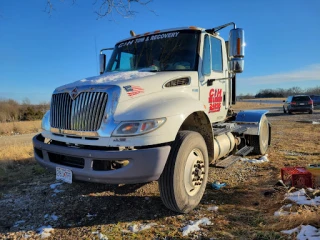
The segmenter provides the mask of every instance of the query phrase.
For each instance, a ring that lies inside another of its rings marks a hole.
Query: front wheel
[[[167,162],[159,181],[159,187],[161,199],[166,207],[174,211],[181,213],[187,213],[194,209],[199,203],[204,193],[207,181],[209,164],[208,155],[206,144],[203,138],[199,133],[190,131],[180,131],[172,145],[172,147]]]

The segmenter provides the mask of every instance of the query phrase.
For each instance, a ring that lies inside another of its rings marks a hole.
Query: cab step
[[[218,162],[215,166],[216,167],[222,168],[226,168],[228,167],[248,154],[253,151],[254,147],[246,145],[235,153],[235,155],[231,155],[226,158],[225,159]]]
[[[229,156],[223,160],[218,162],[215,166],[216,167],[222,168],[226,168],[228,167],[237,161],[241,158],[241,156],[231,155]]]
[[[245,132],[246,132],[248,128],[244,126],[238,126],[231,131],[234,135],[240,135]]]
[[[235,155],[244,157],[245,156],[252,152],[254,148],[253,146],[246,146],[248,145],[245,146],[236,152]]]

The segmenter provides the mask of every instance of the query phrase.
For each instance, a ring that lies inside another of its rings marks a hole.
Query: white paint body
[[[201,71],[202,67],[203,50],[203,39],[206,32],[201,28],[199,56],[198,71],[146,72],[141,71],[119,72],[105,73],[99,76],[84,79],[57,88],[55,92],[69,92],[76,87],[97,88],[110,85],[114,86],[118,86],[121,90],[117,105],[113,117],[116,124],[126,121],[135,121],[149,119],[166,118],[166,122],[159,128],[154,131],[142,135],[130,137],[124,137],[127,139],[121,142],[120,146],[141,146],[165,143],[174,141],[178,131],[185,119],[191,114],[195,112],[202,112],[207,116],[211,123],[219,122],[224,120],[230,106],[229,87],[230,81],[224,80],[218,80],[214,82],[212,86],[207,86],[208,79],[214,79],[225,78],[229,76],[227,66],[227,58],[224,40],[218,36],[213,36],[222,41],[223,71],[219,72],[212,71],[210,75],[203,75]],[[102,136],[96,141],[88,143],[88,140],[83,139],[69,138],[66,136],[58,136],[50,132],[50,129],[44,129],[43,136],[47,138],[68,143],[81,144],[85,144],[101,146],[119,146],[118,137],[106,136]],[[224,104],[218,112],[209,113],[210,105],[208,101],[211,89],[221,89],[225,96]],[[183,77],[190,78],[190,84],[185,86],[169,87],[165,87],[165,84],[171,80],[177,79]],[[144,92],[131,97],[126,92],[124,87],[129,85],[138,86],[144,89]],[[105,127],[102,122],[101,128]]]

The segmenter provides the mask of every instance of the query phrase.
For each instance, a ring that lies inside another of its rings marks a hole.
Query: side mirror
[[[100,59],[100,74],[103,74],[106,68],[106,54],[100,54],[99,61]]]
[[[229,71],[232,73],[242,73],[244,68],[244,60],[242,59],[236,58],[229,60]]]
[[[229,71],[232,73],[239,73],[243,72],[244,68],[244,50],[245,46],[244,37],[244,30],[240,28],[236,28],[231,30],[229,36],[228,52],[229,64]]]

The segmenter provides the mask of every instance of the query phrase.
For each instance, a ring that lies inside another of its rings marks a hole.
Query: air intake
[[[174,87],[178,86],[189,85],[190,83],[190,79],[188,78],[181,78],[173,80],[172,80],[165,84],[165,87]]]

